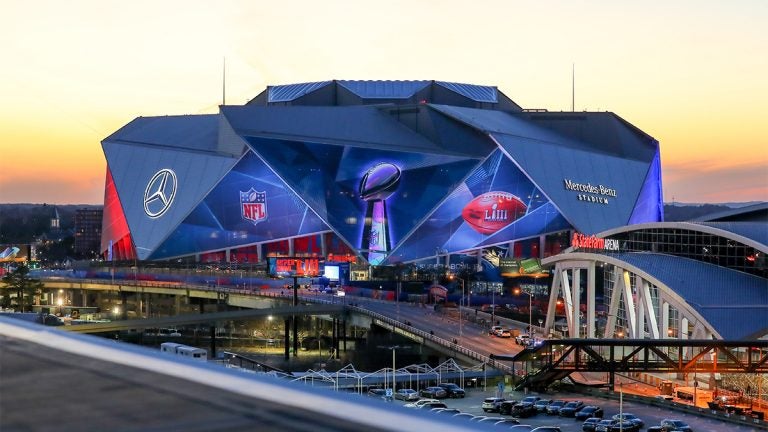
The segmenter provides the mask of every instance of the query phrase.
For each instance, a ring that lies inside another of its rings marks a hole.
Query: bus
[[[163,353],[174,355],[200,361],[207,361],[207,351],[204,349],[185,345],[173,342],[163,342],[160,347],[160,351]]]

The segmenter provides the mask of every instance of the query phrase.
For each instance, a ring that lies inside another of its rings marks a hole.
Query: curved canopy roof
[[[768,331],[768,280],[759,277],[690,259],[668,255],[649,253],[621,253],[609,255],[644,271],[653,276],[680,296],[699,313],[726,339],[749,339]]]

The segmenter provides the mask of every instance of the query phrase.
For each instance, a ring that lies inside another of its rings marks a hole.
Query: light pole
[[[527,291],[522,290],[518,287],[514,288],[514,292],[517,296],[518,295],[522,293],[525,294],[529,296],[529,322],[528,333],[532,338],[532,304],[532,300],[533,294]]]
[[[378,346],[378,348],[383,349],[392,349],[392,376],[391,393],[391,397],[394,397],[394,394],[396,386],[396,349],[406,349],[411,347],[405,346],[394,345],[392,346]],[[386,377],[386,371],[385,373],[385,379]],[[385,381],[386,383],[386,378]]]
[[[396,386],[395,384],[396,372],[396,350],[397,346],[393,346],[392,349],[392,396],[394,399],[394,394]]]
[[[619,407],[619,418],[620,416],[619,423],[619,432],[623,432],[623,425],[624,421],[623,414],[623,383],[620,382],[619,385],[620,392]]]

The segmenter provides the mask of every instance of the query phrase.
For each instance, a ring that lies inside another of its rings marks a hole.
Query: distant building
[[[103,209],[78,209],[75,215],[74,230],[75,228],[74,241],[74,252],[77,254],[90,257],[98,255],[101,240]]]
[[[56,231],[60,230],[61,226],[60,225],[60,217],[58,211],[58,210],[54,205],[54,209],[53,214],[50,220],[50,227],[51,231]]]

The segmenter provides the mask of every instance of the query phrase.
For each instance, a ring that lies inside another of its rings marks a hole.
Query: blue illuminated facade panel
[[[209,251],[297,236],[328,230],[327,226],[252,152],[247,152],[233,168],[186,218],[152,257],[156,259],[185,255],[199,251]]]
[[[370,206],[375,208],[375,202],[381,202],[386,212],[386,224],[381,224],[379,229],[386,229],[390,247],[395,250],[398,245],[450,191],[456,188],[474,167],[480,162],[476,159],[443,155],[389,151],[339,145],[253,139],[249,139],[249,144],[268,164],[281,174],[283,180],[325,220],[330,228],[354,247],[363,250],[369,250],[372,227],[365,224]],[[368,174],[385,166],[393,173],[397,172],[397,180],[381,178]],[[379,258],[377,264],[385,262],[385,258]],[[390,254],[388,249],[378,256]],[[390,184],[376,184],[390,180]],[[365,195],[369,190],[373,190],[373,194]]]
[[[468,176],[418,228],[393,254],[393,259],[400,261],[409,261],[434,254],[436,248],[451,251],[469,250],[484,246],[507,242],[519,238],[542,234],[551,230],[568,229],[568,225],[537,187],[500,151],[496,151]]]

